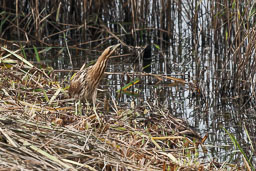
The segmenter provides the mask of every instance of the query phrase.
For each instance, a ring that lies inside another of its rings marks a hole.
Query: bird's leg
[[[78,102],[75,102],[75,115],[78,115],[82,114],[83,110],[82,111],[81,100],[78,100]]]
[[[98,113],[97,115],[96,106],[96,104],[95,106],[96,102],[97,91],[96,90],[93,94],[92,99],[93,106],[93,110],[100,125],[101,123]]]
[[[86,114],[88,114],[90,109],[90,102],[89,104],[88,100],[85,101],[86,107]]]
[[[83,115],[83,106],[81,100],[79,100],[79,106],[78,110],[80,111],[78,111],[80,115]]]
[[[86,114],[85,107],[87,110],[86,104],[87,106],[87,102],[83,100],[82,104],[83,102],[82,109],[82,115],[84,116]]]
[[[75,102],[75,115],[78,115],[78,102]]]
[[[79,108],[80,106],[79,111],[82,116],[83,115],[88,114],[88,112],[90,108],[89,104],[87,100],[82,100],[82,102],[80,102]]]
[[[101,123],[98,113],[97,114],[95,103],[93,103],[93,110],[99,123],[100,125]]]

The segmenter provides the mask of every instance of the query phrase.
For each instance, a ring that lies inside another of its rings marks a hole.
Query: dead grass
[[[90,110],[84,115],[75,115],[74,101],[68,97],[66,87],[62,87],[60,83],[48,75],[45,70],[37,68],[20,56],[13,65],[0,62],[0,156],[0,164],[1,168],[9,170],[84,170],[201,170],[225,170],[226,166],[236,171],[237,166],[233,166],[211,162],[204,162],[201,156],[208,153],[203,144],[206,137],[202,139],[198,134],[188,127],[183,120],[173,117],[170,112],[148,103],[143,106],[131,108],[114,105],[114,101],[108,104],[110,108],[109,112],[103,109],[101,103],[98,107],[97,111],[101,120],[100,124],[96,118]],[[10,58],[3,55],[4,60]],[[15,56],[13,52],[11,54]]]

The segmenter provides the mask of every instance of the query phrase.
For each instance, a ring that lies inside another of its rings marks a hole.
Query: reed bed
[[[53,54],[58,53],[70,54],[62,57],[63,64],[56,64],[61,60],[54,58],[45,56],[41,56],[41,60],[51,60],[53,67],[58,69],[67,67],[79,68],[83,62],[90,60],[78,57],[84,49],[91,49],[102,46],[112,40],[121,41],[123,45],[134,46],[143,46],[147,44],[152,44],[157,45],[163,52],[159,55],[155,55],[154,61],[159,61],[155,66],[154,72],[162,74],[170,74],[177,73],[188,74],[192,80],[202,80],[196,83],[207,91],[215,91],[224,96],[250,96],[254,97],[254,87],[252,84],[255,80],[255,61],[254,57],[255,49],[255,2],[251,0],[241,2],[222,0],[224,1],[178,1],[174,0],[156,1],[143,0],[139,1],[130,0],[126,1],[121,0],[109,1],[96,0],[96,1],[87,0],[69,1],[62,0],[54,1],[29,1],[25,0],[21,1],[9,1],[3,0],[0,4],[1,13],[0,34],[1,44],[11,43],[16,43],[16,46],[22,46],[27,53],[31,52],[28,48],[38,47],[46,49]],[[170,67],[172,63],[183,66],[178,71],[174,70]],[[215,78],[216,82],[212,83],[207,76],[211,73],[211,78]],[[208,67],[213,73],[205,72]],[[245,103],[242,98],[240,103]],[[203,78],[208,80],[203,82]],[[71,54],[75,54],[72,58]],[[249,91],[240,90],[245,89]]]
[[[175,84],[169,84],[167,89],[162,91],[163,95],[178,96],[185,92],[172,94],[170,87],[178,87],[176,83],[187,84],[192,91],[194,111],[198,111],[204,116],[208,115],[211,106],[217,106],[225,104],[232,104],[237,109],[254,111],[255,101],[255,35],[255,2],[251,0],[241,2],[224,0],[213,1],[207,0],[186,1],[168,0],[137,0],[79,0],[75,1],[57,0],[13,1],[1,0],[0,5],[0,108],[0,156],[0,164],[5,168],[14,169],[63,170],[61,169],[81,170],[85,169],[94,170],[128,169],[133,170],[210,170],[225,170],[228,166],[231,170],[243,169],[236,165],[217,163],[210,159],[207,163],[201,156],[205,153],[204,144],[206,137],[202,138],[182,120],[172,116],[184,110],[175,102],[167,109],[160,105],[154,105],[146,99],[139,107],[135,105],[130,101],[122,107],[117,100],[100,98],[97,112],[101,117],[100,124],[95,118],[90,109],[86,111],[85,115],[81,115],[74,106],[75,101],[69,98],[67,91],[69,79],[68,72],[81,67],[83,63],[92,64],[100,52],[107,46],[118,42],[122,44],[121,55],[113,57],[108,74],[115,78],[121,75],[129,76],[126,81],[136,74],[141,78],[145,76],[153,79],[152,86],[164,80],[175,81]],[[152,54],[149,58],[150,74],[142,73],[142,56],[140,52],[147,45],[151,48]],[[112,94],[116,95],[120,89],[119,79],[113,80],[110,85],[116,90]],[[255,133],[255,126],[248,125],[249,137]],[[154,92],[150,92],[150,98],[155,98]],[[255,149],[254,140],[250,148]],[[248,153],[253,157],[254,149]],[[243,160],[244,166],[249,161]],[[144,81],[145,85],[152,82]],[[180,78],[173,78],[176,74]],[[253,166],[247,164],[248,169]],[[122,82],[121,87],[127,84]],[[165,98],[170,101],[170,96]],[[198,150],[201,151],[197,157]]]
[[[5,61],[13,59],[18,63],[12,64],[1,63],[0,78],[0,94],[1,98],[0,103],[0,164],[2,169],[19,170],[61,170],[65,169],[70,170],[142,170],[203,170],[205,169],[220,170],[230,166],[235,171],[239,166],[231,165],[222,165],[213,161],[209,162],[201,162],[200,156],[208,151],[204,146],[204,142],[207,137],[202,138],[194,131],[181,119],[176,118],[167,110],[149,104],[135,108],[116,106],[114,101],[108,104],[112,109],[108,110],[100,105],[97,109],[101,122],[99,123],[94,114],[89,110],[83,115],[79,115],[75,114],[74,100],[68,97],[66,87],[62,87],[58,81],[54,80],[54,76],[45,69],[38,69],[31,63],[21,58],[17,61],[15,57],[7,57]]]

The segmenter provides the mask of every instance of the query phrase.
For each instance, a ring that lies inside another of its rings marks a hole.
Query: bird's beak
[[[108,55],[110,56],[110,54],[111,56],[113,52],[114,54],[114,51],[120,46],[120,42],[119,44],[113,45],[109,47],[110,49],[110,51]]]
[[[111,45],[111,50],[114,51],[121,45],[120,43],[112,46]]]

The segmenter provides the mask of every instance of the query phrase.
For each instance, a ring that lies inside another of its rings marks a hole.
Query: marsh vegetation
[[[255,97],[255,80],[256,64],[255,57],[256,35],[255,14],[256,6],[253,0],[238,1],[218,0],[138,0],[77,0],[13,1],[1,0],[0,5],[0,154],[0,164],[2,168],[33,169],[43,170],[68,168],[79,170],[85,169],[92,170],[126,170],[180,170],[184,169],[199,170],[227,170],[248,169],[255,170],[256,124]],[[106,75],[101,83],[97,103],[97,111],[102,120],[100,124],[89,108],[83,116],[74,105],[75,101],[68,96],[67,91],[71,77],[85,62],[87,67],[94,64],[97,58],[106,47],[121,42],[121,47],[111,58],[108,64]]]

